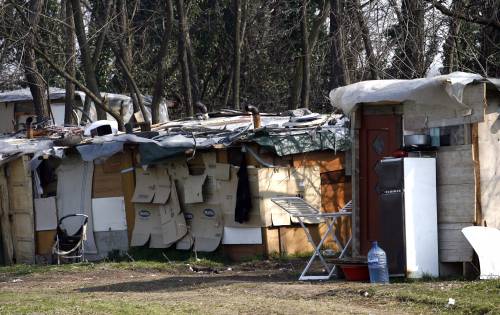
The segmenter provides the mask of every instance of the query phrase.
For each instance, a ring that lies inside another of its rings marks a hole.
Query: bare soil
[[[374,286],[367,283],[358,283],[336,280],[320,282],[297,282],[298,266],[293,263],[288,264],[264,262],[214,268],[182,265],[167,270],[118,268],[108,264],[98,265],[90,269],[60,270],[22,275],[0,273],[0,313],[95,314],[120,313],[137,314],[172,314],[257,314],[310,314],[315,313],[396,314],[463,311],[447,304],[446,293],[441,300],[435,300],[434,291],[440,292],[459,289],[467,282],[456,282],[398,283],[387,286]],[[429,301],[414,298],[404,292],[420,290],[429,296]],[[490,314],[500,310],[492,307]]]

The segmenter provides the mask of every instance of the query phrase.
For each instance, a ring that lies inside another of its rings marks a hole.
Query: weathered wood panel
[[[6,180],[4,167],[2,166],[0,169],[0,227],[2,235],[3,249],[3,259],[4,263],[9,265],[13,263],[13,247],[12,232],[10,218],[10,213],[9,200],[7,180]]]
[[[489,102],[488,113],[485,117],[485,121],[478,124],[479,165],[481,196],[481,209],[482,223],[491,227],[500,228],[500,158],[500,116],[497,112],[500,108],[499,106],[494,106]]]
[[[443,127],[453,125],[468,124],[483,121],[483,117],[486,93],[486,87],[484,83],[467,85],[463,92],[463,97],[462,102],[467,105],[463,107],[460,103],[451,101],[446,93],[437,93],[433,95],[433,101],[426,104],[420,104],[408,103],[404,104],[404,121],[405,129],[410,130],[415,130],[434,127]]]
[[[438,221],[440,223],[470,223],[474,222],[475,212],[475,199],[474,184],[458,184],[456,185],[443,185],[437,186]]]
[[[28,166],[28,157],[24,156],[9,163],[9,174],[8,178],[10,206],[10,212],[12,215],[12,226],[14,251],[16,263],[22,263],[33,264],[35,261],[34,217],[32,191],[32,185],[30,173]]]
[[[135,187],[135,176],[133,156],[132,157],[133,152],[129,150],[125,150],[121,156],[120,168],[121,170],[121,188],[123,193],[125,205],[126,219],[127,223],[128,237],[129,243],[132,238],[132,235],[135,223],[135,208],[132,202],[132,198],[134,193]]]
[[[118,197],[123,195],[121,172],[121,160],[129,158],[126,153],[121,153],[113,156],[108,159],[103,163],[94,165],[93,184],[93,188],[92,197],[97,198]]]
[[[438,223],[470,223],[474,222],[475,214],[475,192],[474,163],[472,157],[472,145],[463,145],[459,146],[441,147],[437,153],[437,187]]]
[[[457,146],[441,147],[437,153],[437,185],[456,184],[474,184],[474,166],[472,156],[472,145],[461,145]]]
[[[447,223],[438,224],[439,242],[439,254],[440,262],[467,262],[472,261],[473,250],[461,231],[462,228],[473,225],[470,223],[457,223],[453,224]]]

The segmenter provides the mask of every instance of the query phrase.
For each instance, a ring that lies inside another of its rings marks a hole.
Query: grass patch
[[[500,280],[487,280],[466,282],[464,281],[443,281],[439,282],[434,279],[431,281],[423,281],[390,285],[386,287],[376,287],[374,294],[396,300],[400,302],[413,304],[417,309],[420,307],[431,308],[435,311],[449,313],[476,314],[500,314]],[[449,297],[455,300],[455,305],[448,305]]]
[[[96,294],[86,294],[82,295],[68,294],[59,294],[55,295],[51,294],[35,293],[24,293],[21,300],[16,293],[4,292],[0,292],[0,314],[30,314],[34,313],[55,314],[166,314],[170,313],[181,314],[198,314],[201,312],[194,308],[188,303],[177,303],[174,305],[164,305],[158,302],[150,301],[141,301],[130,299],[122,299],[109,297],[104,298]]]

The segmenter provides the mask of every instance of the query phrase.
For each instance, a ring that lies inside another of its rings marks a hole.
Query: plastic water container
[[[386,254],[383,249],[379,247],[377,241],[373,241],[372,246],[368,254],[368,265],[370,280],[371,283],[389,283],[388,267]]]

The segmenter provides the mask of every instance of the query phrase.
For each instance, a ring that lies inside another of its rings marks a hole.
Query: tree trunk
[[[346,85],[347,81],[347,72],[345,67],[343,47],[344,43],[343,28],[344,0],[331,0],[330,28],[331,44],[331,55],[332,59],[331,64],[331,69],[330,88],[333,89],[337,87]]]
[[[45,82],[39,73],[36,61],[35,49],[36,41],[36,33],[43,5],[43,0],[30,0],[29,5],[29,10],[27,20],[29,21],[29,25],[25,25],[25,28],[30,29],[31,27],[31,32],[28,33],[26,40],[26,49],[23,58],[23,65],[26,79],[32,95],[34,107],[38,122],[44,121],[50,118],[49,109],[49,100],[48,102],[49,95],[46,94]]]
[[[124,127],[123,120],[120,115],[113,111],[104,103],[103,99],[97,96],[85,85],[80,82],[74,77],[70,76],[63,68],[58,66],[46,53],[36,47],[35,48],[36,53],[42,57],[49,65],[53,69],[66,80],[71,80],[75,85],[79,89],[86,94],[86,99],[88,98],[94,102],[97,108],[103,111],[108,113],[117,121],[119,130],[123,131]]]
[[[309,108],[310,80],[310,52],[309,41],[307,15],[307,4],[308,0],[302,0],[301,14],[302,18],[301,26],[302,34],[302,49],[303,55],[302,70],[303,74],[301,94],[301,106],[304,108]]]
[[[117,42],[117,46],[112,44],[112,49],[118,62],[118,64],[124,76],[127,83],[127,88],[130,92],[133,105],[134,112],[140,111],[145,121],[150,121],[148,118],[147,112],[143,103],[142,94],[132,73],[133,62],[132,51],[132,35],[130,29],[128,15],[127,4],[125,0],[118,0],[117,3],[119,10],[117,18],[118,24],[116,28],[119,35]]]
[[[159,106],[163,97],[164,91],[164,85],[167,68],[166,60],[165,59],[168,53],[168,44],[172,35],[173,11],[172,0],[165,0],[165,17],[166,15],[165,27],[159,52],[156,58],[156,63],[158,67],[154,84],[151,108],[152,120],[153,124],[159,123]]]
[[[423,0],[402,0],[400,12],[401,18],[399,25],[398,45],[395,56],[393,67],[394,77],[399,78],[410,79],[423,77],[426,71],[424,51],[425,44],[424,39],[424,11]]]
[[[304,84],[303,81],[304,76],[303,72],[304,68],[304,55],[295,60],[295,67],[291,89],[291,94],[289,106],[289,109],[296,109],[300,101],[300,98],[303,93],[302,89]],[[325,22],[329,14],[330,8],[330,1],[324,0],[321,12],[315,20],[312,26],[308,36],[308,50],[310,55],[314,48],[318,38],[319,33]]]
[[[378,79],[378,72],[376,66],[376,61],[371,41],[368,27],[365,20],[359,0],[354,0],[354,12],[356,13],[356,17],[361,33],[366,53],[368,62],[371,79],[375,80]]]
[[[241,12],[241,0],[233,0],[233,7],[235,15],[234,36],[234,42],[233,65],[234,77],[232,86],[233,88],[233,105],[234,109],[240,109],[240,96],[239,92],[240,82],[240,44]]]
[[[97,97],[101,100],[101,97],[97,83],[97,79],[94,68],[94,65],[91,58],[90,48],[87,41],[85,27],[83,20],[83,14],[81,8],[80,0],[71,0],[74,18],[75,27],[75,31],[79,46],[81,54],[83,70],[85,78],[86,84],[91,92]],[[102,120],[107,119],[106,112],[97,106],[96,110],[98,119]]]
[[[71,76],[74,77],[76,76],[76,53],[74,33],[73,31],[74,27],[74,23],[72,9],[70,0],[65,0],[63,1],[65,16],[64,15],[65,21],[68,26],[63,26],[64,29],[63,32],[65,36],[65,58],[66,62],[65,67],[66,72]],[[65,104],[64,125],[70,125],[75,123],[73,120],[73,113],[75,94],[75,87],[74,83],[70,80],[66,80],[65,87]]]
[[[303,58],[299,57],[295,59],[295,67],[293,79],[292,83],[290,103],[289,105],[289,109],[295,109],[299,107],[299,105],[301,97],[302,86],[303,74]]]
[[[186,112],[188,116],[194,116],[193,102],[191,80],[189,64],[187,50],[187,23],[185,14],[184,9],[184,0],[176,0],[176,5],[178,14],[179,34],[179,43],[178,47],[179,59],[181,63],[181,67],[183,86],[184,99]]]

